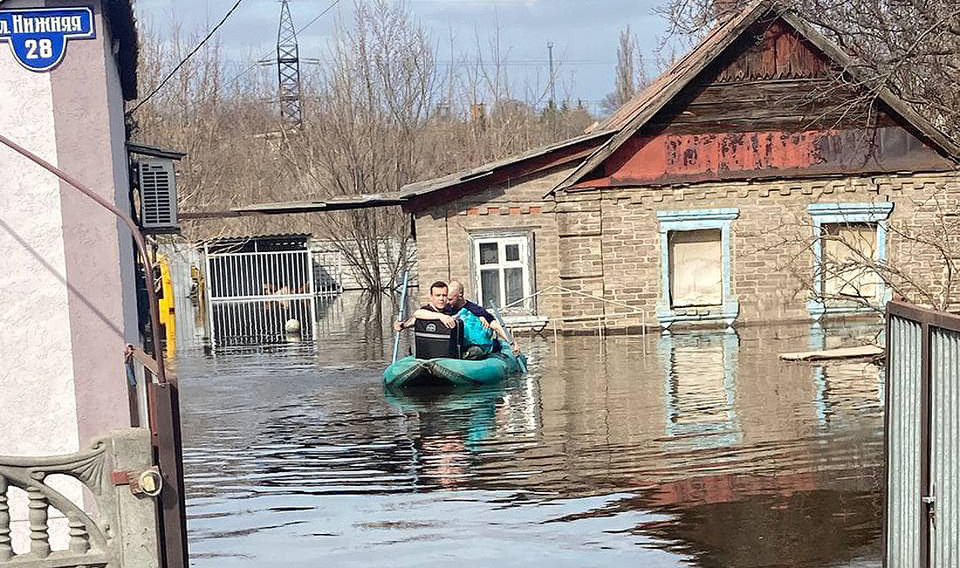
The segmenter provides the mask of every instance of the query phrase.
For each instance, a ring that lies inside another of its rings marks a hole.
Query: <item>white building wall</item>
[[[70,453],[79,450],[76,403],[59,182],[56,178],[6,147],[0,147],[0,231],[0,422],[0,454],[29,456]],[[50,75],[25,71],[7,52],[0,56],[0,109],[0,132],[53,163],[57,162],[51,80]],[[11,491],[12,531],[16,550],[24,550],[28,540],[25,494]],[[65,544],[65,521],[53,517],[51,524],[54,547]],[[66,494],[76,500],[81,494],[75,488]]]

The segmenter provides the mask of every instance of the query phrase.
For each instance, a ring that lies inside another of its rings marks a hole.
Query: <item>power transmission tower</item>
[[[288,0],[281,0],[281,13],[277,47],[277,60],[279,80],[279,98],[281,119],[289,128],[298,129],[302,124],[300,66],[299,52],[295,28],[289,11]]]

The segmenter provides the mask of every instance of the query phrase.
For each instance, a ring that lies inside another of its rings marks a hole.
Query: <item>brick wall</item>
[[[506,184],[493,186],[482,191],[415,213],[418,265],[422,296],[426,296],[429,283],[438,280],[460,279],[464,282],[466,297],[479,302],[477,284],[470,264],[471,246],[470,236],[492,231],[530,231],[533,236],[536,259],[535,266],[535,288],[542,289],[557,285],[559,281],[557,222],[554,212],[554,199],[543,197],[571,172],[572,168],[558,168],[529,177],[515,179]],[[537,313],[551,316],[560,312],[559,298],[554,295],[535,299]]]
[[[923,245],[905,235],[935,236],[937,226],[949,246],[960,253],[960,232],[942,231],[943,222],[960,216],[960,174],[937,174],[784,181],[707,183],[675,188],[652,187],[585,191],[562,194],[556,202],[542,197],[570,171],[565,168],[489,189],[416,214],[419,267],[422,282],[454,278],[464,279],[469,297],[476,298],[476,286],[470,271],[469,234],[486,229],[531,229],[536,235],[536,288],[559,286],[582,293],[540,298],[537,311],[554,319],[564,318],[562,329],[596,329],[598,317],[605,317],[608,328],[657,325],[656,308],[661,297],[660,238],[656,212],[738,207],[740,216],[732,222],[731,254],[732,292],[740,301],[739,324],[808,320],[806,284],[813,271],[813,255],[806,249],[812,233],[811,220],[805,208],[811,203],[894,202],[887,242],[887,262],[903,270],[903,281],[917,282],[910,299],[930,304],[920,291],[960,296],[945,287],[944,261],[934,247]],[[601,296],[614,303],[601,303],[587,295]]]
[[[957,206],[960,195],[960,174],[934,174],[906,176],[702,184],[680,188],[635,188],[564,194],[557,207],[558,215],[574,207],[598,210],[602,234],[589,255],[580,247],[584,236],[561,236],[560,250],[571,251],[571,266],[581,266],[594,261],[596,249],[600,251],[604,297],[644,312],[612,318],[611,314],[630,312],[629,308],[607,305],[605,314],[599,306],[587,303],[564,315],[606,315],[610,328],[656,323],[656,305],[661,296],[660,241],[656,211],[739,208],[739,218],[732,222],[732,292],[740,301],[739,324],[807,320],[807,287],[813,271],[813,256],[807,249],[813,229],[806,208],[810,203],[892,202],[896,205],[889,219],[891,229],[886,239],[888,263],[904,271],[901,282],[915,282],[902,288],[914,302],[929,303],[919,290],[944,295],[944,261],[936,249],[908,236],[935,236],[937,225],[960,213]],[[587,275],[566,283],[575,289],[574,281],[595,287],[593,276]],[[952,249],[960,253],[960,236],[945,237]],[[959,296],[960,284],[955,282],[952,296]]]

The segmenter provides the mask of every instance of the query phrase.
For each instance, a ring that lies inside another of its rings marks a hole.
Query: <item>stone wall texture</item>
[[[460,279],[464,282],[467,298],[477,298],[478,285],[471,271],[471,258],[470,236],[496,230],[513,231],[529,231],[533,236],[536,260],[535,273],[535,289],[542,289],[560,284],[559,240],[553,199],[544,196],[570,172],[570,168],[559,168],[528,178],[512,180],[508,185],[493,186],[479,192],[416,213],[418,271],[422,301],[426,301],[430,283],[436,280]],[[535,300],[537,313],[550,314],[560,313],[560,301],[558,296],[546,296]]]

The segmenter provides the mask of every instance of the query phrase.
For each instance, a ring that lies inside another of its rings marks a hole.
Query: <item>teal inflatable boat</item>
[[[384,381],[386,386],[392,388],[425,387],[459,387],[494,384],[514,375],[522,374],[526,368],[526,360],[524,355],[515,356],[507,342],[501,342],[501,350],[478,360],[470,360],[450,358],[418,359],[411,355],[395,362],[384,371]]]

